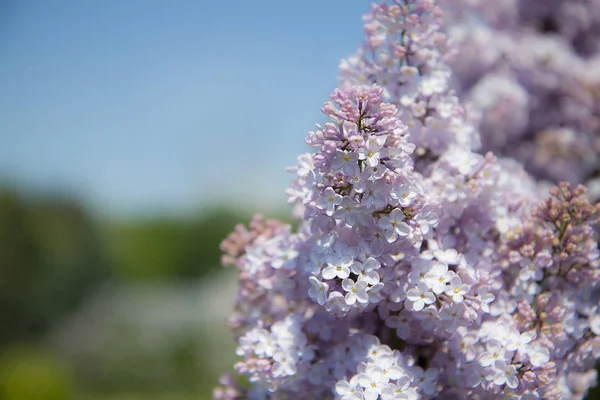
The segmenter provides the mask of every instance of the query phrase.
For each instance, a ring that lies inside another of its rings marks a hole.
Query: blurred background
[[[220,374],[233,368],[235,347],[225,325],[236,293],[236,271],[221,268],[219,244],[238,222],[247,223],[254,211],[286,219],[284,190],[289,181],[285,168],[295,163],[298,154],[307,150],[302,139],[321,120],[320,107],[336,84],[339,59],[353,53],[362,39],[362,15],[368,11],[368,3],[339,0],[291,2],[273,0],[233,1],[176,0],[34,1],[0,0],[0,400],[116,399],[121,400],[180,400],[208,398]]]

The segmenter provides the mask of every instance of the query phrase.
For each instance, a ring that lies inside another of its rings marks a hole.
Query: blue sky
[[[283,168],[293,164],[298,153],[305,151],[304,136],[317,122],[324,122],[318,110],[336,84],[339,59],[351,55],[363,40],[361,16],[370,10],[367,1],[329,0],[282,1],[270,0],[239,1],[172,0],[40,1],[0,2],[0,180],[24,187],[71,192],[101,212],[121,214],[149,211],[181,211],[224,200],[260,209],[285,202],[283,192],[290,178]]]

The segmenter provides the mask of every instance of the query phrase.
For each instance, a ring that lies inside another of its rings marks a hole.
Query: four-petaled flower
[[[388,387],[388,383],[389,379],[385,376],[382,369],[377,366],[373,365],[368,367],[365,373],[358,375],[358,379],[359,385],[364,388],[364,396],[365,400],[373,400],[377,399],[384,389]]]
[[[353,176],[358,168],[358,161],[359,157],[358,153],[354,152],[338,151],[331,161],[331,168],[336,171],[341,171],[345,174],[349,176]]]
[[[351,279],[345,279],[342,283],[342,287],[347,293],[345,296],[345,301],[347,305],[353,305],[358,300],[359,303],[368,303],[369,297],[367,291],[368,284],[364,281],[360,281],[356,282]]]
[[[363,262],[356,261],[352,264],[350,268],[352,273],[358,275],[359,279],[366,282],[370,285],[376,285],[380,280],[379,274],[374,270],[380,268],[380,264],[375,258],[369,258]]]
[[[449,271],[447,265],[442,263],[434,263],[430,271],[425,274],[425,281],[431,288],[434,293],[438,295],[442,293],[446,290],[446,286],[448,282],[452,279],[455,274],[453,271]]]
[[[547,348],[541,347],[534,347],[532,346],[527,349],[527,355],[528,353],[530,363],[535,367],[540,367],[547,363],[550,358],[550,354]]]
[[[364,160],[368,166],[372,167],[376,167],[380,162],[380,152],[385,142],[386,137],[382,136],[371,136],[367,142],[366,141],[365,147],[358,149],[358,155],[359,160]]]
[[[435,295],[429,291],[429,288],[425,282],[419,282],[416,288],[410,289],[407,293],[407,301],[408,305],[412,305],[412,309],[415,311],[419,311],[423,309],[425,305],[431,304],[435,302]]]
[[[341,396],[340,400],[363,400],[363,391],[358,382],[358,375],[352,377],[351,381],[342,380],[337,383],[335,387],[335,392]]]
[[[397,240],[399,236],[401,237],[405,237],[409,235],[411,231],[410,227],[405,221],[405,216],[401,209],[393,209],[388,216],[384,215],[380,217],[379,222],[378,220],[377,225],[385,231],[384,235],[387,241],[391,243]]]
[[[494,364],[494,368],[497,372],[497,373],[493,380],[495,384],[500,386],[506,384],[509,388],[514,389],[519,386],[519,380],[517,375],[517,371],[515,366],[508,364],[502,360],[497,360]]]
[[[318,201],[318,205],[324,210],[328,216],[332,216],[336,208],[342,201],[342,196],[336,193],[333,188],[329,187],[324,190],[320,197]]]
[[[334,255],[329,258],[327,266],[323,269],[322,274],[323,278],[329,280],[336,278],[344,279],[348,278],[350,274],[350,270],[349,266],[351,265],[352,259],[351,257],[339,255]]]
[[[458,275],[454,275],[451,279],[448,286],[446,287],[445,294],[451,298],[453,302],[457,303],[461,303],[463,301],[464,297],[469,291],[469,285],[463,284],[461,279]]]
[[[490,340],[487,344],[487,350],[480,354],[478,361],[481,366],[485,367],[490,366],[497,361],[509,361],[514,353],[506,349],[502,345],[499,341],[495,340]]]

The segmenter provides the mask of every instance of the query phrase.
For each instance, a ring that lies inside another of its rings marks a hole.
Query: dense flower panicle
[[[481,137],[484,149],[499,155],[511,157],[523,163],[536,178],[591,185],[593,198],[600,199],[599,177],[600,173],[600,105],[599,99],[600,75],[600,0],[554,0],[542,2],[531,0],[515,0],[498,2],[451,0],[443,0],[443,5],[449,19],[449,35],[457,44],[457,55],[450,62],[455,78],[454,83],[462,98],[472,103],[474,108],[481,111]]]
[[[551,190],[551,195],[523,219],[523,225],[514,228],[505,234],[498,244],[493,260],[499,269],[498,291],[490,313],[495,319],[489,319],[482,324],[476,339],[469,340],[471,363],[476,361],[484,368],[483,383],[490,380],[489,372],[497,384],[496,376],[489,371],[492,364],[512,377],[517,369],[522,379],[504,382],[509,387],[518,384],[520,396],[532,390],[541,398],[565,398],[582,396],[594,381],[585,386],[578,380],[576,386],[568,383],[567,377],[586,376],[593,372],[599,353],[591,349],[600,344],[592,324],[599,310],[597,293],[593,290],[598,287],[600,268],[597,243],[593,241],[591,224],[597,222],[599,206],[592,206],[584,197],[585,191],[581,186],[573,190],[565,183]],[[498,359],[511,363],[497,365]]]
[[[435,1],[398,1],[391,4],[372,5],[372,14],[365,17],[365,32],[367,36],[365,42],[356,55],[340,63],[342,85],[377,84],[384,89],[384,99],[398,106],[399,112],[398,117],[407,124],[412,141],[416,145],[418,153],[428,153],[439,154],[455,143],[473,150],[479,147],[478,133],[468,119],[464,110],[451,90],[449,85],[451,74],[446,61],[452,50],[442,29],[443,21],[441,10]]]
[[[329,120],[308,134],[305,141],[315,152],[299,156],[297,165],[289,170],[296,176],[286,195],[301,226],[295,231],[285,224],[256,217],[247,229],[239,226],[223,243],[224,263],[239,268],[240,288],[230,323],[238,343],[236,372],[249,380],[250,388],[242,387],[226,375],[214,393],[214,399],[398,399],[581,398],[595,382],[594,365],[600,357],[600,257],[593,230],[600,213],[600,206],[591,204],[584,187],[561,184],[549,191],[533,179],[517,160],[474,152],[481,147],[474,114],[468,114],[450,88],[452,75],[446,62],[454,51],[443,33],[442,12],[433,0],[401,0],[374,6],[365,20],[366,42],[355,56],[341,63],[343,84],[320,109]],[[472,96],[496,109],[494,116],[483,117],[483,126],[518,138],[531,119],[529,89],[505,75],[489,76]],[[489,25],[497,27],[512,23],[501,15]]]

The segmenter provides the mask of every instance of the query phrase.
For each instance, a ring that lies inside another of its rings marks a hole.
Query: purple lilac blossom
[[[305,139],[315,152],[299,156],[297,165],[289,170],[296,176],[286,194],[301,224],[296,231],[282,223],[255,217],[248,230],[240,225],[223,243],[224,263],[239,268],[240,287],[230,324],[238,343],[236,373],[247,378],[249,386],[238,385],[229,374],[213,392],[216,400],[259,399],[547,399],[582,398],[596,380],[594,365],[600,357],[599,254],[593,228],[600,214],[600,205],[590,204],[585,188],[562,183],[548,192],[514,159],[476,152],[482,147],[476,121],[451,88],[452,73],[446,61],[455,53],[445,33],[441,9],[434,0],[400,0],[373,6],[365,20],[366,41],[357,54],[341,63],[342,83],[321,109],[330,122],[319,125]],[[509,123],[518,132],[529,116],[524,114]],[[527,93],[519,92],[522,106],[529,101]]]
[[[483,150],[518,160],[538,179],[546,179],[552,182],[567,181],[572,184],[585,183],[591,188],[591,198],[600,199],[600,0],[513,0],[507,1],[461,0],[441,0],[445,9],[449,34],[458,47],[450,63],[454,74],[454,85],[463,100],[470,102],[476,114],[480,112]]]

